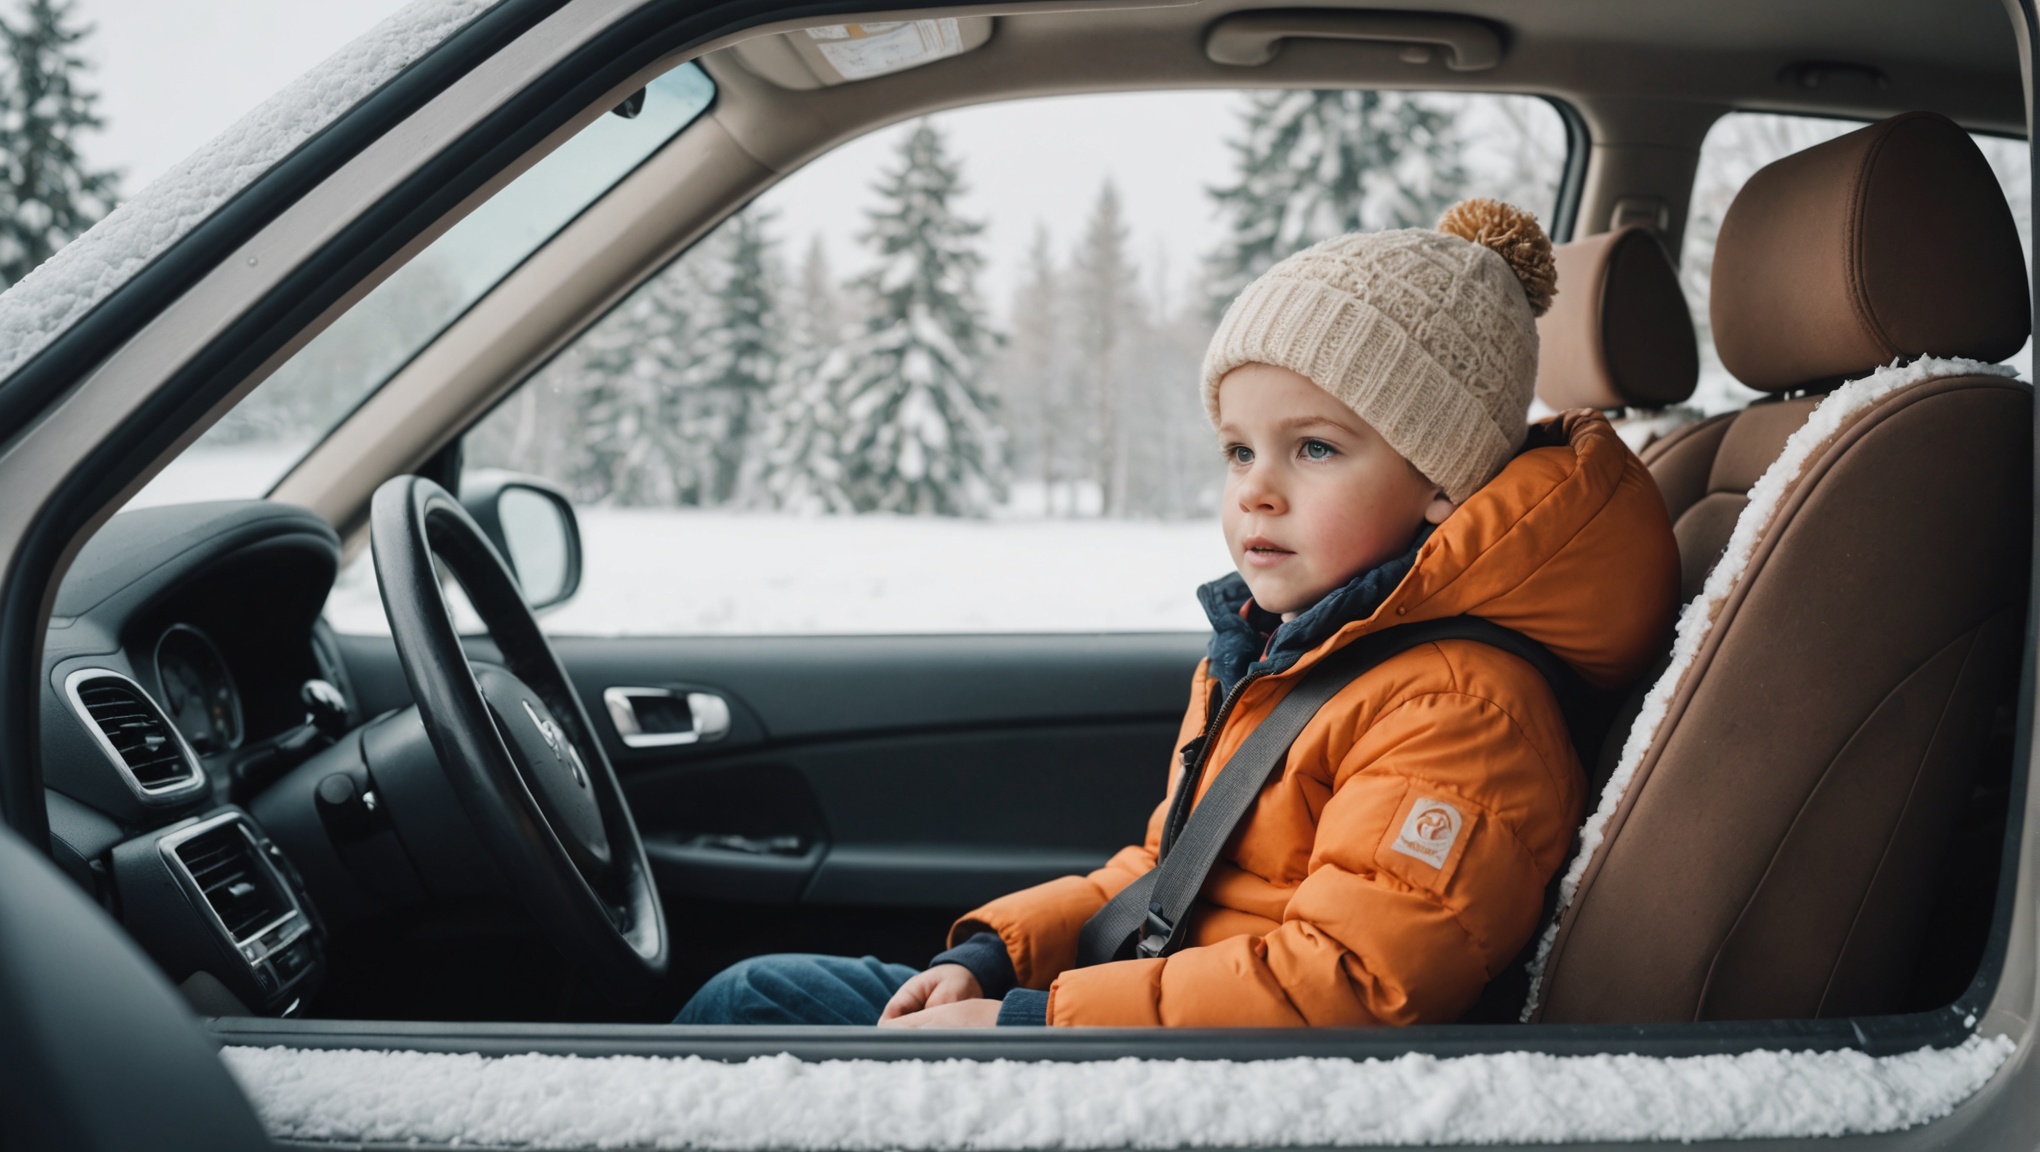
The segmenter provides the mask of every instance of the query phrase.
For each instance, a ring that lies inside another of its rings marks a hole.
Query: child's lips
[[[1243,554],[1247,563],[1262,568],[1271,567],[1295,555],[1293,551],[1282,548],[1273,542],[1261,537],[1249,537],[1243,544]]]

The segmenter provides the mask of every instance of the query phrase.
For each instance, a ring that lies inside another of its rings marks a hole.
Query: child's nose
[[[1240,507],[1247,511],[1262,511],[1278,514],[1286,508],[1286,502],[1270,468],[1257,462],[1243,476],[1237,492]]]

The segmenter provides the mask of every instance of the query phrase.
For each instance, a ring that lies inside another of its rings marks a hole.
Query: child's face
[[[1222,525],[1235,565],[1261,608],[1289,619],[1362,571],[1405,552],[1423,522],[1441,523],[1456,506],[1354,412],[1298,372],[1252,362],[1228,372],[1219,384],[1219,436],[1229,470],[1220,509]]]

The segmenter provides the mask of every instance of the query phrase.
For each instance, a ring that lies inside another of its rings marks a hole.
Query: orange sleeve
[[[1582,802],[1583,779],[1553,700],[1540,682],[1505,705],[1464,691],[1432,692],[1405,700],[1367,726],[1336,766],[1304,878],[1287,903],[1280,926],[1264,935],[1241,934],[1158,959],[1125,961],[1063,972],[1050,989],[1049,1022],[1056,1025],[1172,1026],[1395,1025],[1456,1020],[1476,1001],[1485,983],[1511,962],[1536,929],[1545,885],[1564,859]]]
[[[981,931],[995,931],[1004,942],[1020,988],[1047,989],[1056,976],[1075,965],[1078,938],[1085,922],[1123,888],[1156,866],[1161,829],[1176,780],[1180,777],[1181,752],[1172,753],[1164,799],[1150,815],[1144,842],[1118,850],[1102,867],[1086,875],[1061,877],[996,899],[964,915],[951,928],[949,940],[951,947]],[[1201,661],[1193,680],[1191,698],[1176,741],[1179,750],[1203,729],[1210,684]]]

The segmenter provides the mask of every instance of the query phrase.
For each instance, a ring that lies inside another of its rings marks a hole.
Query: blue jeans
[[[891,996],[918,971],[910,966],[882,962],[872,957],[855,958],[810,954],[780,954],[751,958],[725,969],[701,988],[673,1019],[675,1024],[814,1025],[874,1025]]]

